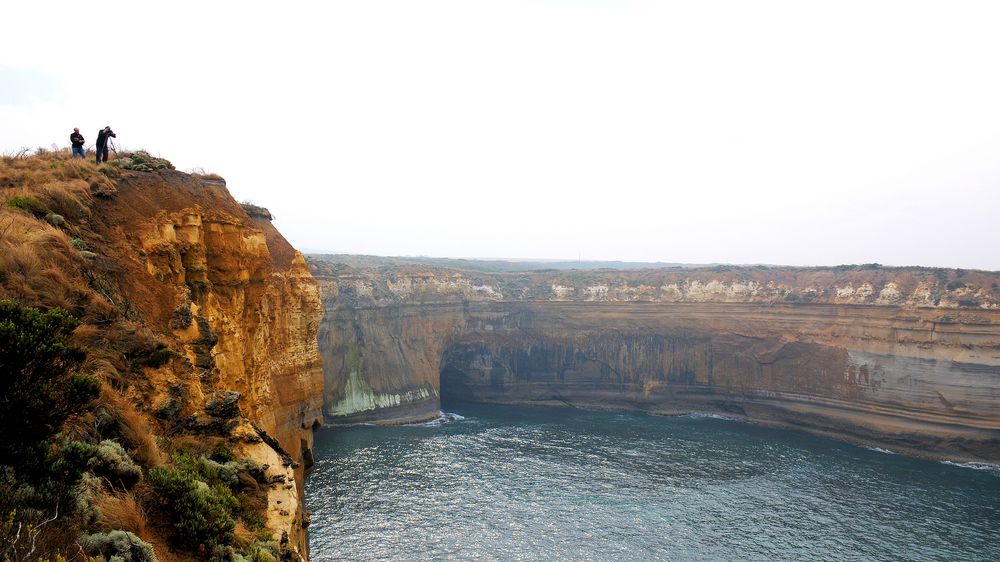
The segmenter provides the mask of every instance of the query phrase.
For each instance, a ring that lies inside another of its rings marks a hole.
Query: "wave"
[[[466,417],[456,413],[452,413],[440,411],[438,417],[432,420],[424,422],[409,424],[405,424],[411,426],[438,427],[442,425],[465,420]]]
[[[740,421],[736,419],[719,414],[711,413],[695,412],[679,416],[692,419],[714,419],[730,421]]]
[[[969,469],[988,471],[1000,475],[1000,465],[980,462],[955,462],[946,460],[944,461],[939,461],[943,464],[965,468],[971,468]]]
[[[863,447],[868,450],[885,454],[894,455],[898,454],[897,453],[893,451],[886,449],[878,447]]]

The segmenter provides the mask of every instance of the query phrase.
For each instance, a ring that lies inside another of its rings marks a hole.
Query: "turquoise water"
[[[905,458],[790,431],[766,429],[738,422],[697,416],[672,418],[575,410],[468,405],[450,405],[463,419],[400,427],[361,427],[323,430],[316,436],[316,466],[307,483],[307,508],[314,512],[309,535],[313,560],[753,560],[1000,560],[1000,472]]]

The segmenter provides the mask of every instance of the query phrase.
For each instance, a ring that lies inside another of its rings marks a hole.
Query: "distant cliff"
[[[79,542],[92,554],[113,555],[111,533],[129,532],[154,547],[159,560],[205,559],[260,552],[284,559],[305,558],[307,517],[302,502],[303,472],[311,462],[312,433],[322,420],[322,370],[316,337],[322,313],[319,291],[302,258],[271,225],[265,209],[237,204],[220,177],[191,175],[174,171],[168,162],[139,152],[102,167],[59,154],[4,159],[0,166],[0,296],[43,309],[60,306],[81,320],[73,341],[87,354],[83,370],[103,380],[102,396],[90,410],[71,419],[53,450],[92,451],[120,444],[129,455],[119,462],[139,465],[143,477],[125,486],[84,476],[77,488],[77,511],[59,510],[58,532],[47,541],[67,555],[78,555],[77,533],[99,533]],[[132,516],[120,517],[124,504]]]
[[[920,268],[886,268],[875,265],[829,268],[717,267],[688,269],[535,271],[520,273],[481,273],[398,263],[355,268],[313,255],[309,262],[321,287],[326,314],[319,336],[324,359],[326,419],[334,423],[369,421],[392,423],[436,416],[441,396],[463,400],[639,410],[663,414],[709,412],[934,458],[1000,462],[1000,273]]]

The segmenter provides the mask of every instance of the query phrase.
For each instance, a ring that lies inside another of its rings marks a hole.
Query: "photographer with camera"
[[[98,165],[102,162],[108,162],[108,143],[110,142],[110,138],[116,138],[116,134],[111,130],[110,126],[106,126],[105,128],[99,131],[96,144],[96,162]]]
[[[78,128],[74,128],[70,136],[70,138],[72,149],[72,158],[74,159],[78,157],[85,158],[84,148],[83,147],[85,142],[84,138],[80,133]]]

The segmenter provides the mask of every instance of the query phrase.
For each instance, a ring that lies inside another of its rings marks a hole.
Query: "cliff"
[[[82,320],[74,339],[88,355],[85,370],[100,377],[106,387],[97,408],[63,431],[91,442],[111,437],[122,443],[148,474],[133,491],[102,490],[98,498],[130,493],[146,523],[126,529],[153,545],[160,560],[188,559],[194,547],[196,557],[223,556],[225,549],[266,550],[286,558],[307,557],[306,518],[302,502],[304,473],[312,461],[312,434],[322,421],[322,370],[316,337],[322,313],[319,291],[301,255],[293,249],[258,208],[244,208],[232,198],[222,178],[190,175],[172,170],[167,162],[142,155],[99,170],[91,164],[51,154],[34,158],[5,160],[0,178],[5,204],[0,221],[6,255],[1,296],[44,308],[60,305]],[[239,484],[218,498],[235,494],[233,513],[216,514],[221,535],[199,542],[173,529],[181,512],[150,479],[154,495],[145,482],[157,469],[174,470],[190,482],[221,482],[217,465],[239,476]],[[76,427],[104,411],[119,419],[114,432]],[[83,530],[112,531],[87,523]]]
[[[715,413],[763,424],[797,429],[930,458],[1000,462],[1000,273],[922,268],[884,268],[876,265],[829,268],[722,267],[623,271],[589,270],[480,273],[422,265],[365,263],[357,268],[313,255],[309,262],[321,287],[326,314],[319,336],[324,360],[326,419],[333,423],[368,421],[392,423],[436,416],[441,397],[461,400],[639,410],[658,414]]]
[[[146,398],[158,411],[175,409],[178,396],[193,398],[196,404],[228,392],[240,393],[239,407],[248,421],[276,439],[282,449],[247,452],[282,473],[281,464],[286,464],[288,488],[273,491],[266,517],[272,528],[286,532],[302,554],[307,550],[302,502],[304,472],[311,462],[312,434],[322,421],[322,367],[315,339],[322,312],[317,286],[308,271],[303,256],[293,249],[266,218],[249,215],[230,195],[223,181],[199,179],[173,171],[156,174],[138,174],[119,181],[117,196],[94,210],[106,219],[95,232],[110,244],[106,249],[96,245],[97,253],[119,256],[113,267],[120,268],[123,293],[139,306],[151,324],[167,330],[198,376],[195,385],[172,372],[154,381],[154,391]],[[293,463],[279,461],[286,452]]]

